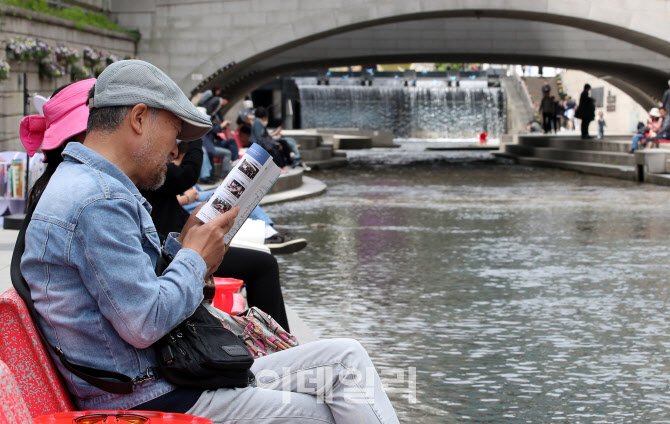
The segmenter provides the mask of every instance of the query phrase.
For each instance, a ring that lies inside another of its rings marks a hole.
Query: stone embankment
[[[282,136],[295,139],[299,148],[302,160],[306,165],[313,169],[322,169],[345,166],[347,166],[346,152],[337,151],[332,143],[326,143],[323,136],[314,130],[282,130]]]
[[[542,166],[573,170],[585,173],[641,182],[646,182],[664,185],[670,185],[670,149],[659,148],[639,150],[633,154],[629,153],[632,136],[625,135],[615,136],[607,136],[601,140],[593,139],[583,140],[576,136],[566,136],[525,135],[516,137],[517,143],[504,144],[496,155],[511,158],[521,164],[537,166]]]

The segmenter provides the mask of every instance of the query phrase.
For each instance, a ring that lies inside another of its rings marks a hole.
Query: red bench
[[[40,416],[77,410],[55,366],[32,321],[27,307],[13,287],[0,296],[0,424],[22,424],[27,423]],[[240,308],[245,300],[241,295],[235,293],[234,310]],[[194,423],[211,423],[210,420],[193,417]],[[158,417],[160,413],[149,413]]]
[[[13,374],[5,362],[0,361],[0,422],[8,424],[28,423],[32,421],[32,417]]]
[[[64,411],[73,411],[75,407],[64,384],[31,320],[29,312],[25,304],[13,287],[0,296],[0,359],[5,363],[14,376],[24,400],[32,417]]]
[[[670,144],[670,140],[666,139],[658,139],[651,142],[653,143],[655,147],[660,147],[660,144]]]

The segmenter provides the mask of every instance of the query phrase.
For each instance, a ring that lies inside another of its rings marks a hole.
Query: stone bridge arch
[[[645,107],[654,102],[665,88],[670,62],[670,7],[665,1],[651,1],[638,4],[623,0],[595,0],[590,2],[513,0],[404,0],[368,1],[260,0],[234,1],[118,0],[113,2],[112,10],[123,25],[139,27],[143,37],[139,47],[140,55],[167,71],[187,93],[217,85],[222,86],[234,97],[283,72],[313,67],[369,61],[460,60],[548,65],[581,69],[607,79],[630,94]],[[444,43],[460,33],[468,36],[455,43]]]

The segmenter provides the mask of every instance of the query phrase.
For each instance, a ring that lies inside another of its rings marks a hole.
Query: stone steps
[[[348,165],[348,158],[339,156],[334,156],[331,158],[326,160],[320,161],[312,161],[308,162],[308,164],[312,170],[326,169],[343,167]]]
[[[289,169],[288,172],[281,174],[275,183],[268,192],[268,194],[278,193],[280,192],[292,190],[301,187],[303,183],[303,171],[300,167],[295,169]]]
[[[319,161],[324,161],[329,159],[333,157],[333,147],[331,146],[323,145],[313,149],[300,150],[300,152],[303,162],[309,163]]]
[[[627,153],[595,151],[589,150],[567,150],[558,148],[546,147],[544,148],[533,148],[533,157],[544,159],[551,159],[565,161],[581,162],[607,164],[629,166],[635,166],[635,159],[633,155]]]
[[[551,167],[577,171],[582,173],[591,174],[633,181],[637,179],[635,168],[631,166],[626,166],[606,164],[597,164],[586,162],[553,160],[531,157],[517,157],[518,163],[526,165],[535,166]]]
[[[294,138],[299,147],[302,160],[306,165],[313,169],[320,169],[346,166],[348,162],[346,158],[346,153],[336,151],[331,143],[325,143],[322,136],[310,130],[282,130],[282,136]]]
[[[635,155],[629,154],[630,142],[626,137],[614,136],[599,140],[594,139],[584,140],[577,137],[555,136],[518,136],[518,144],[504,144],[500,156],[513,157],[518,163],[535,166],[553,167],[577,171],[585,173],[630,180],[639,180],[639,172]]]
[[[309,136],[303,137],[296,139],[298,145],[301,152],[305,150],[309,150],[318,148],[322,141],[319,136],[314,135],[313,137]]]
[[[518,144],[531,147],[548,147],[560,149],[596,151],[605,151],[627,153],[630,149],[631,142],[630,139],[626,140],[619,137],[601,140],[592,139],[588,140],[583,140],[579,138],[558,137],[546,136],[520,136]]]
[[[344,150],[349,149],[369,149],[373,147],[373,142],[371,137],[351,135],[333,135],[333,141],[336,148]]]

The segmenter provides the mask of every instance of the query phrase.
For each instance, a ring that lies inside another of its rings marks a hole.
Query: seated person
[[[649,112],[649,117],[645,126],[641,121],[637,127],[637,131],[633,138],[629,153],[632,153],[639,148],[640,143],[644,147],[646,146],[646,142],[649,137],[655,137],[658,131],[660,131],[662,122],[662,116],[660,110],[657,108],[652,108]]]
[[[232,154],[231,150],[223,147],[217,146],[215,142],[217,139],[216,133],[218,132],[219,128],[214,128],[202,137],[202,144],[213,168],[215,158],[220,159],[222,164],[221,177],[226,175],[231,170],[232,166],[231,164]],[[207,180],[211,179],[211,173],[209,178]]]
[[[668,118],[667,113],[664,107],[660,107],[659,110],[662,120],[660,128],[654,135],[649,135],[643,144],[645,147],[648,143],[652,143],[653,146],[658,147],[659,143],[657,142],[660,140],[670,140],[670,118]]]
[[[162,248],[173,260],[159,277],[155,272],[156,261],[162,253],[159,239],[149,213],[151,208],[137,189],[155,190],[162,185],[169,161],[177,155],[177,138],[186,141],[201,138],[212,126],[207,116],[198,112],[172,80],[154,66],[140,60],[124,60],[113,63],[104,70],[87,96],[82,86],[56,94],[50,102],[67,101],[69,108],[57,107],[52,117],[45,103],[45,141],[62,143],[75,136],[65,114],[90,109],[86,133],[81,143],[69,143],[62,152],[63,161],[40,182],[43,189],[25,233],[25,250],[21,259],[21,271],[30,288],[40,328],[54,360],[78,409],[135,409],[187,413],[211,419],[217,423],[237,421],[273,423],[309,421],[349,423],[352,416],[364,423],[399,423],[373,365],[364,349],[356,341],[344,339],[316,341],[257,359],[250,370],[257,376],[257,385],[233,389],[202,390],[178,387],[151,372],[158,364],[151,345],[191,315],[203,299],[203,279],[218,268],[227,250],[222,238],[230,229],[239,208],[233,208],[203,225],[192,215],[180,234],[172,233]],[[137,382],[128,394],[111,393],[77,377],[59,360],[59,355],[77,365],[124,374]],[[366,376],[355,385],[349,384],[355,372]],[[27,139],[39,137],[28,128]],[[316,375],[329,376],[317,382]]]
[[[267,130],[267,126],[269,119],[268,113],[266,109],[262,107],[257,107],[255,113],[255,119],[251,128],[251,135],[250,139],[251,143],[256,143],[263,147],[272,157],[275,164],[283,170],[287,165],[291,165],[292,161],[290,157],[290,150],[283,149],[282,145],[274,140]]]
[[[233,135],[236,140],[237,144],[245,151],[250,147],[252,143],[250,139],[251,137],[251,126],[247,124],[243,124],[239,126]]]
[[[292,162],[291,167],[293,168],[298,167],[302,167],[305,171],[309,171],[312,169],[303,163],[300,152],[297,143],[295,139],[290,137],[282,137],[281,131],[283,127],[279,126],[270,134],[276,142],[280,144],[282,151],[289,152],[289,156]]]
[[[219,125],[214,125],[212,130],[216,131],[216,136],[213,142],[216,147],[224,148],[230,150],[231,154],[231,159],[234,164],[240,158],[238,146],[230,128],[230,121],[224,121]]]
[[[205,113],[209,116],[212,121],[216,120],[218,118],[220,121],[220,113],[221,109],[227,105],[229,101],[227,97],[223,94],[223,90],[219,87],[217,87],[212,90],[207,90],[203,95],[198,102],[197,106],[205,108]]]
[[[212,164],[210,161],[209,156],[203,145],[202,149],[203,157],[203,162],[200,173],[200,181],[204,184],[214,183],[217,180],[212,176],[213,168]]]
[[[533,133],[542,132],[543,130],[542,126],[536,121],[529,121],[527,124],[526,129],[527,127],[528,132]]]

